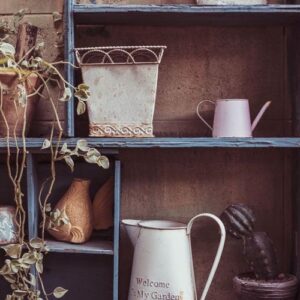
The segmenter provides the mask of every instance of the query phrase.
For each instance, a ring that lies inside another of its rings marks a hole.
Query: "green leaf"
[[[43,248],[44,244],[44,241],[42,239],[38,238],[33,238],[35,239],[31,239],[30,242],[30,246],[35,249],[39,249]]]
[[[41,150],[47,149],[51,147],[51,143],[50,140],[46,139],[45,139],[42,146]]]
[[[31,59],[30,62],[29,67],[35,69],[44,67],[44,62],[42,58],[40,57],[35,57]]]
[[[99,157],[97,161],[97,163],[99,166],[105,168],[103,169],[108,169],[110,164],[109,161],[109,160],[105,155],[104,157],[103,155]]]
[[[86,162],[93,164],[98,164],[98,158],[101,156],[97,155],[91,155],[89,156],[85,156],[84,158]]]
[[[22,256],[23,262],[29,265],[33,265],[36,261],[37,260],[32,252],[30,253],[26,253]]]
[[[29,62],[27,60],[23,60],[21,63],[21,66],[24,68],[29,68]]]
[[[7,281],[12,284],[13,283],[17,282],[16,281],[16,279],[14,275],[2,275],[5,279]]]
[[[23,245],[17,244],[12,244],[10,245],[5,246],[1,247],[6,251],[6,254],[12,258],[19,258],[21,256],[22,246]]]
[[[61,287],[57,287],[53,292],[54,297],[57,298],[61,298],[69,291]]]
[[[71,99],[72,93],[71,89],[69,87],[65,87],[63,95],[59,100],[65,102],[65,101],[69,101]]]
[[[89,86],[83,83],[82,83],[80,84],[79,84],[77,88],[80,90],[89,90]]]
[[[75,166],[73,159],[69,156],[65,156],[64,159],[66,163],[70,168],[73,173],[74,170],[74,164]]]
[[[14,26],[17,27],[17,26],[24,17],[27,12],[28,14],[29,10],[25,8],[18,11],[18,12],[14,14]]]
[[[45,209],[46,212],[51,212],[52,208],[51,210],[51,204],[49,203],[47,203]]]
[[[81,115],[85,113],[86,109],[86,104],[82,101],[79,100],[77,106],[77,115]]]
[[[36,270],[41,274],[43,273],[43,265],[42,261],[37,261],[35,265],[36,266]]]
[[[17,87],[17,96],[18,104],[22,106],[23,107],[27,106],[26,105],[27,99],[27,92],[24,84],[18,84]]]
[[[82,139],[81,139],[77,141],[77,148],[80,150],[84,152],[88,152],[90,148],[89,149],[88,144],[86,140]]]
[[[62,16],[63,15],[58,12],[53,12],[52,14],[54,24],[55,23],[59,22],[63,20]]]
[[[0,42],[0,53],[4,56],[8,57],[13,58],[15,54],[15,48],[12,44],[4,42]]]
[[[41,42],[37,43],[34,49],[35,53],[35,56],[42,56],[42,53],[45,48],[45,44],[44,42]]]
[[[28,292],[26,290],[22,290],[18,289],[16,290],[14,290],[13,293],[15,296],[20,297],[26,296]]]
[[[30,273],[29,275],[30,279],[28,281],[29,284],[33,286],[36,286],[36,280],[35,276],[34,276]]]
[[[71,152],[72,151],[68,149],[68,147],[67,143],[64,143],[62,147],[61,148],[60,153],[63,154],[70,154]]]
[[[100,153],[96,148],[90,148],[87,154],[87,157],[96,156],[98,157],[102,155]]]

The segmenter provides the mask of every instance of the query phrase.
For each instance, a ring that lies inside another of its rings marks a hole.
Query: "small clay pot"
[[[61,226],[54,229],[48,229],[48,231],[52,236],[58,240],[68,242],[79,244],[88,241],[91,236],[93,228],[93,220],[92,203],[89,194],[90,180],[84,179],[75,178],[70,186],[66,192],[56,205],[54,209],[59,209],[61,212],[64,211],[69,219],[69,223]]]
[[[20,105],[15,105],[16,100],[18,91],[17,86],[19,82],[18,74],[12,70],[5,70],[4,68],[0,68],[0,83],[2,87],[3,91],[3,101],[2,106],[3,112],[7,121],[9,129],[9,136],[12,137],[14,136],[14,127],[17,137],[22,137],[22,133],[23,129],[24,121],[25,108]],[[30,125],[35,108],[38,104],[39,96],[37,93],[36,95],[28,98],[27,101],[26,120],[25,133],[26,137],[30,129]],[[28,76],[25,83],[26,91],[27,95],[33,94],[40,84],[40,80],[36,74],[31,73]],[[7,136],[7,127],[4,118],[0,113],[0,137],[3,138]]]
[[[233,280],[234,288],[239,300],[250,300],[269,299],[276,300],[274,299],[287,300],[294,300],[297,292],[298,282],[297,278],[293,275],[288,274],[280,276],[280,278],[273,280],[259,280],[255,279],[254,275],[250,273],[242,274],[236,276]]]
[[[0,206],[0,245],[14,244],[18,242],[18,229],[15,221],[16,209],[12,206]]]
[[[104,230],[108,229],[113,226],[113,215],[114,193],[114,183],[113,178],[111,178],[103,184],[97,192],[94,198],[93,205],[94,227],[94,229],[99,230]]]

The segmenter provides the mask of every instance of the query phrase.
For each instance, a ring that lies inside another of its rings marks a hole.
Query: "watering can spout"
[[[123,221],[122,219],[122,224],[123,224],[125,228],[129,238],[133,246],[135,246],[136,243],[139,235],[140,229],[139,224],[141,220],[129,219],[124,219]]]
[[[252,133],[261,119],[263,115],[270,105],[271,103],[271,101],[269,101],[265,103],[257,115],[255,119],[252,124],[251,129],[252,131]]]

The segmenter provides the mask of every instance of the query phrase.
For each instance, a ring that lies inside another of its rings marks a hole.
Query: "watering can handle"
[[[205,214],[200,214],[191,219],[187,226],[187,233],[190,239],[191,235],[191,231],[193,224],[195,220],[201,217],[207,217],[213,219],[219,226],[221,234],[220,242],[218,248],[211,270],[204,289],[201,297],[200,300],[205,300],[206,297],[211,284],[215,274],[221,258],[224,247],[226,236],[226,231],[224,225],[220,219],[214,215],[207,213],[203,213]],[[197,295],[196,286],[194,283],[195,289],[195,299],[198,299]],[[195,283],[195,277],[193,272],[194,281]],[[192,259],[192,253],[191,254],[191,261]],[[192,250],[190,246],[191,252],[193,251]],[[191,242],[190,240],[190,244],[191,246]],[[193,271],[193,267],[192,265],[192,269]],[[192,260],[191,263],[193,264]]]
[[[196,112],[198,116],[207,127],[213,131],[213,129],[211,125],[202,117],[199,111],[201,105],[206,102],[212,103],[214,106],[215,104],[216,103],[210,100],[204,100],[200,102],[197,106]]]

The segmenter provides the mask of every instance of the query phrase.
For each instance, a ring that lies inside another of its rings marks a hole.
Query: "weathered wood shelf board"
[[[85,138],[90,146],[107,149],[111,149],[112,154],[114,154],[113,149],[132,148],[300,148],[300,138]],[[42,148],[44,139],[38,138],[28,138],[26,146],[29,149],[38,150]],[[65,141],[69,147],[75,147],[78,139],[76,138],[61,139],[61,146]],[[0,149],[5,150],[7,143],[5,139],[0,139]],[[16,143],[12,140],[10,142],[10,147],[16,147]],[[18,146],[22,148],[22,140],[18,138]]]
[[[259,24],[263,25],[270,24],[290,24],[300,22],[300,5],[269,5],[241,6],[237,5],[233,6],[206,6],[184,5],[74,5],[73,9],[76,24],[140,24],[163,25],[232,25],[244,25]]]
[[[113,244],[111,241],[107,241],[91,239],[91,240],[84,244],[74,244],[61,242],[53,240],[47,240],[47,246],[49,247],[50,251],[50,252],[65,253],[89,254],[102,255],[113,255],[114,253],[113,248]]]

